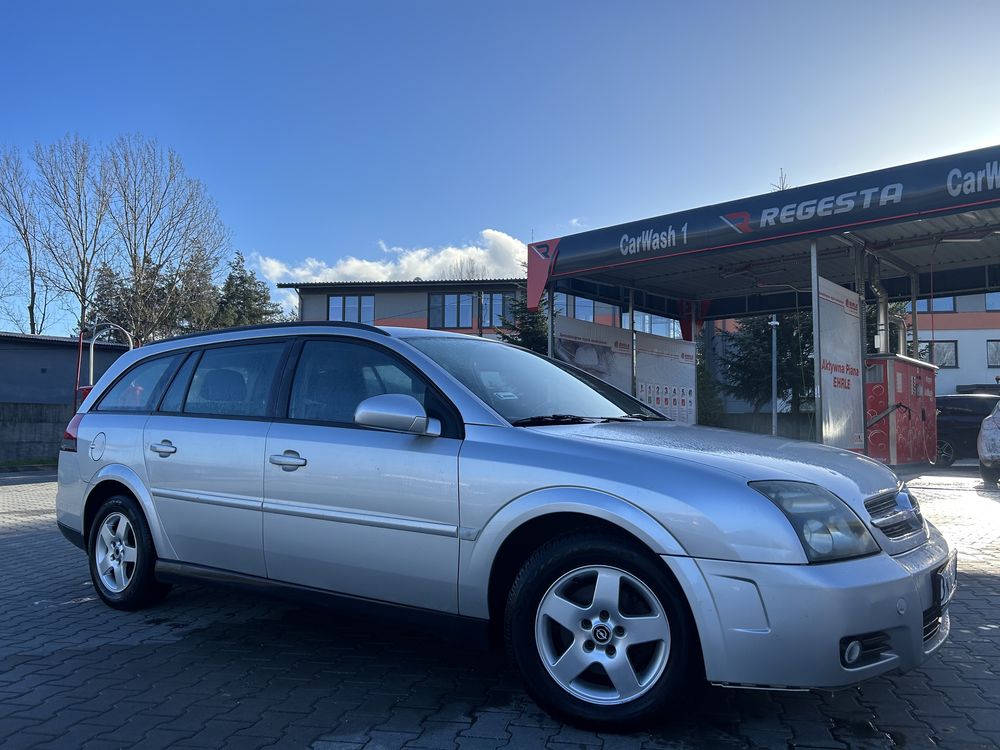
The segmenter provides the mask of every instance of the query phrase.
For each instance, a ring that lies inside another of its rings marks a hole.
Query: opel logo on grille
[[[605,644],[609,642],[611,638],[611,631],[609,627],[603,624],[599,624],[593,629],[592,633],[594,640],[599,644]]]
[[[905,490],[897,493],[896,498],[897,509],[914,525],[922,525],[922,518],[918,502]]]

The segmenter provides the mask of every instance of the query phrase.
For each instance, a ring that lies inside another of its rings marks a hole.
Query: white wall
[[[986,349],[988,340],[1000,340],[1000,330],[951,330],[936,328],[934,336],[937,341],[952,340],[957,341],[958,368],[942,368],[937,371],[936,390],[938,394],[955,393],[957,385],[995,383],[995,377],[1000,374],[1000,368],[987,367]],[[921,331],[921,341],[929,341],[929,332]]]

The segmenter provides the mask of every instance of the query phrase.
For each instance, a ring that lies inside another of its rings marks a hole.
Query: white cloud
[[[356,281],[408,281],[418,277],[425,280],[464,278],[511,278],[524,276],[523,263],[526,257],[526,244],[499,230],[487,229],[481,232],[480,241],[474,244],[436,248],[414,248],[390,247],[380,242],[383,256],[374,260],[345,256],[331,263],[311,257],[292,264],[275,258],[254,253],[252,258],[264,277],[273,284],[281,282]],[[292,290],[281,290],[284,294],[278,295],[279,301],[287,307],[297,298]]]
[[[577,229],[585,229],[589,226],[584,219],[578,217],[574,217],[569,220],[569,224],[572,228]]]

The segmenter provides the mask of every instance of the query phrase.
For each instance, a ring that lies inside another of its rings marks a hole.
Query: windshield
[[[511,423],[531,424],[610,419],[666,419],[661,415],[600,380],[529,351],[483,339],[440,337],[411,337],[407,342],[431,358]]]

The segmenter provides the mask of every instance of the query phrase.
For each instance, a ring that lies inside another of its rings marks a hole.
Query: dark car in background
[[[938,465],[946,467],[952,465],[956,459],[977,458],[976,442],[983,419],[990,415],[1000,400],[1000,396],[991,394],[950,394],[937,396]]]

